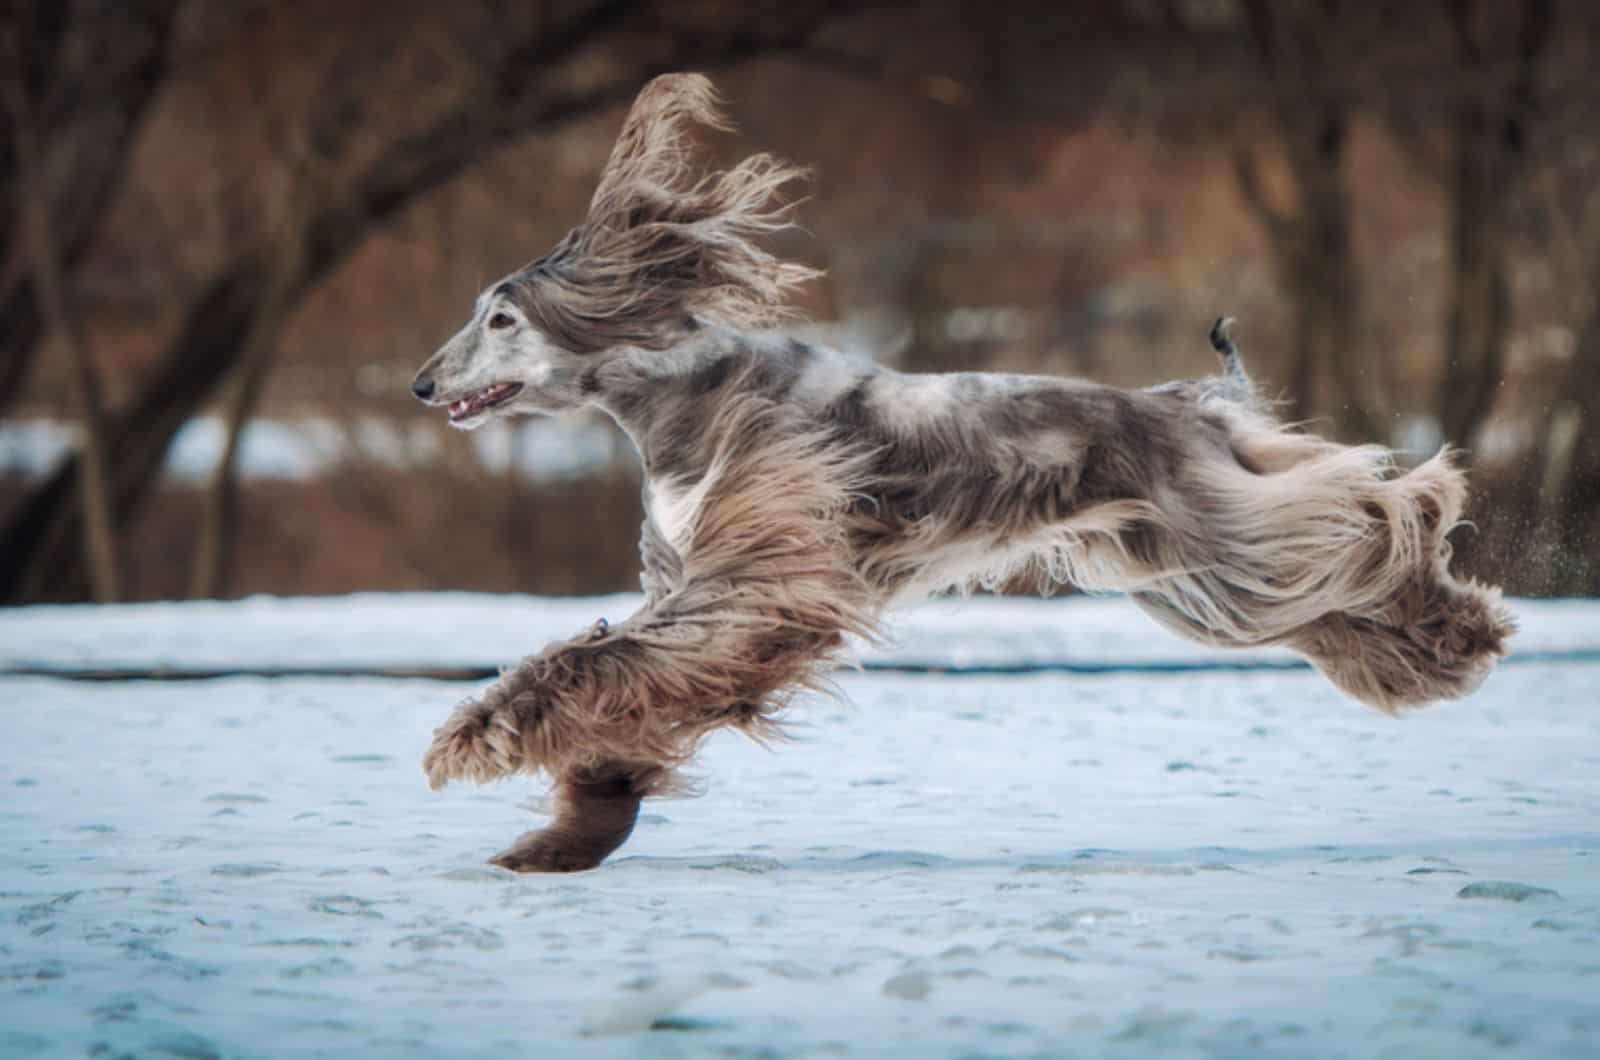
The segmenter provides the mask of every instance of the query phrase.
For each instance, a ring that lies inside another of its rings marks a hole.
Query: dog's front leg
[[[506,674],[478,700],[463,705],[436,733],[422,764],[435,788],[454,780],[488,781],[514,773],[546,773],[556,781],[558,813],[551,828],[518,844],[502,862],[526,869],[580,867],[600,859],[628,836],[640,796],[658,793],[709,732],[728,725],[761,736],[796,689],[825,685],[833,653],[847,634],[870,635],[875,631],[878,596],[858,570],[841,514],[851,499],[852,465],[815,438],[783,436],[764,446],[744,446],[714,460],[718,470],[704,494],[681,567],[643,609],[621,624],[553,645]],[[655,770],[648,785],[640,783],[643,769]],[[752,425],[740,437],[765,437]]]
[[[623,844],[633,831],[642,797],[658,793],[668,774],[663,768],[614,762],[575,771],[559,779],[553,788],[554,818],[544,829],[525,833],[510,847],[492,859],[490,863],[519,872],[566,872],[592,869]]]
[[[437,731],[422,764],[435,789],[453,780],[487,781],[516,773],[546,772],[556,780],[556,819],[546,831],[525,836],[497,862],[524,872],[590,868],[624,841],[631,830],[639,799],[670,787],[673,768],[691,756],[703,735],[723,725],[758,731],[793,689],[818,682],[845,629],[859,628],[852,611],[835,597],[808,594],[802,580],[778,586],[713,583],[689,586],[613,628],[596,630],[550,647],[503,676],[481,699],[465,704]],[[831,579],[820,586],[834,592]]]
[[[558,780],[606,762],[672,761],[685,753],[680,737],[699,711],[688,702],[697,698],[689,688],[674,688],[679,676],[691,671],[693,652],[684,636],[675,643],[662,636],[663,619],[649,607],[618,627],[599,625],[568,641],[555,643],[504,674],[477,699],[462,704],[436,732],[422,763],[431,787],[437,789],[452,781],[486,782],[518,773],[545,773]]]

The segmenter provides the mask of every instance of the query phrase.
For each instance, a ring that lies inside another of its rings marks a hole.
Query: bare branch
[[[1247,146],[1239,146],[1233,153],[1233,165],[1240,194],[1246,205],[1268,231],[1269,236],[1275,244],[1281,244],[1294,238],[1296,229],[1293,219],[1273,204],[1266,192],[1261,179],[1258,165],[1253,149]]]

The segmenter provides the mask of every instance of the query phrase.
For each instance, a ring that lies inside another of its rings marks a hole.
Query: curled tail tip
[[[1238,352],[1233,340],[1233,327],[1236,319],[1226,316],[1217,318],[1210,331],[1209,336],[1211,344],[1216,351],[1226,359],[1237,357]]]

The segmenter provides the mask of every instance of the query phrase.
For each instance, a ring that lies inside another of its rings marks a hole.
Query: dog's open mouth
[[[467,396],[449,403],[448,414],[451,421],[457,422],[469,419],[510,399],[519,393],[523,388],[523,383],[504,382],[494,384]]]

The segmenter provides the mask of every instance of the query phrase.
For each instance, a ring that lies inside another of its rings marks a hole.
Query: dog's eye
[[[514,318],[510,315],[504,312],[495,312],[488,321],[488,325],[491,329],[500,330],[513,326],[515,322]]]

